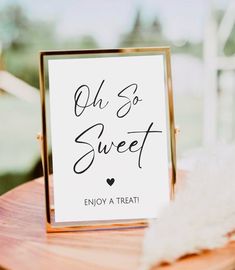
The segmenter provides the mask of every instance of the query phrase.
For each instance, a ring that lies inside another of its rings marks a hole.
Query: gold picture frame
[[[140,220],[108,221],[96,222],[98,221],[90,222],[60,223],[56,223],[54,220],[54,215],[53,198],[51,190],[52,186],[52,176],[50,176],[49,167],[48,134],[46,100],[47,102],[46,93],[46,84],[47,80],[46,73],[46,62],[48,58],[73,57],[95,57],[103,55],[108,56],[148,55],[159,54],[164,55],[165,75],[165,83],[167,91],[168,102],[169,136],[170,162],[171,163],[169,185],[170,183],[170,198],[173,199],[174,195],[174,189],[176,182],[176,146],[175,137],[176,131],[174,119],[174,113],[171,70],[170,53],[170,47],[145,47],[143,48],[129,48],[107,49],[83,50],[57,51],[44,51],[40,52],[39,72],[41,103],[42,131],[38,138],[41,144],[41,155],[43,168],[45,187],[46,224],[46,231],[50,233],[53,232],[99,230],[105,230],[121,228],[133,228],[146,227],[148,223],[146,219]]]

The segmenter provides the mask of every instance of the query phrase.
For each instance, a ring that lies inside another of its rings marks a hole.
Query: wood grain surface
[[[0,197],[0,269],[8,269],[27,270],[68,269],[94,270],[98,269],[107,270],[135,270],[139,268],[141,257],[141,253],[144,229],[91,232],[75,232],[46,234],[45,229],[43,183],[42,179],[38,179],[20,186]],[[212,252],[206,252],[199,256],[189,256],[172,265],[157,267],[153,269],[166,270],[202,270],[207,269],[222,270],[231,270],[235,269],[235,241],[223,249],[219,249]]]

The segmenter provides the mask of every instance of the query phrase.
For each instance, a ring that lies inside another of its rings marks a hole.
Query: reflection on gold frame
[[[40,52],[39,78],[40,80],[41,105],[42,123],[42,134],[38,137],[41,143],[41,155],[43,167],[45,186],[46,221],[47,222],[46,227],[47,232],[83,231],[86,230],[106,230],[119,228],[133,228],[146,227],[148,223],[147,219],[141,220],[128,220],[114,221],[116,220],[97,222],[99,221],[89,222],[76,222],[76,224],[70,223],[54,223],[54,209],[51,203],[52,198],[50,189],[51,187],[51,181],[49,175],[48,143],[46,111],[46,88],[45,83],[46,79],[45,64],[46,57],[81,56],[99,56],[103,55],[108,56],[139,55],[150,54],[148,55],[160,54],[164,55],[165,61],[165,78],[168,97],[168,114],[169,123],[168,123],[170,135],[170,159],[171,163],[170,174],[170,198],[173,199],[174,195],[174,189],[176,182],[176,150],[175,135],[177,131],[175,128],[172,85],[171,67],[170,58],[170,47],[149,47],[145,48],[126,48],[112,49],[90,50],[55,51],[44,51]]]

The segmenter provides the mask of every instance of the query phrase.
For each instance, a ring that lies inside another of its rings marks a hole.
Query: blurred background
[[[27,0],[0,0],[0,195],[26,181],[42,175],[39,146],[35,136],[41,129],[41,123],[38,74],[38,51],[43,50],[107,48],[145,46],[171,46],[172,54],[172,65],[176,122],[182,132],[177,139],[177,147],[179,166],[186,166],[189,161],[188,153],[196,153],[200,148],[211,147],[220,142],[232,143],[235,137],[235,0],[177,0],[138,0],[101,0],[97,1],[85,0],[50,1],[42,0],[38,2]]]

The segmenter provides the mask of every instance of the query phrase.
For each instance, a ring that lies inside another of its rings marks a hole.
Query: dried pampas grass
[[[145,236],[143,262],[142,269],[148,269],[153,265],[159,264],[163,262],[168,262],[170,263],[187,254],[194,254],[199,253],[204,250],[209,250],[224,246],[230,239],[227,234],[235,230],[235,147],[227,146],[225,147],[219,147],[216,151],[208,153],[204,153],[194,167],[194,169],[189,173],[184,187],[177,192],[175,200],[166,207],[157,221],[151,222]]]

